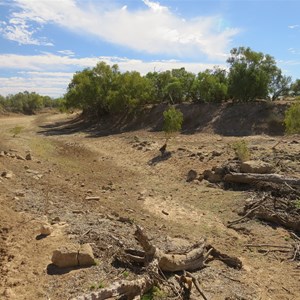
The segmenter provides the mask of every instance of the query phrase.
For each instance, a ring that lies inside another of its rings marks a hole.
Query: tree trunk
[[[233,183],[245,183],[249,184],[261,181],[285,184],[286,183],[290,185],[299,186],[300,186],[300,179],[287,177],[281,175],[275,174],[262,174],[242,173],[232,173],[230,174],[226,174],[224,178],[225,183],[226,182]]]

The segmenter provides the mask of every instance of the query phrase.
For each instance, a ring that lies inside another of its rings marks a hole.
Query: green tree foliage
[[[284,76],[279,68],[277,68],[271,76],[271,81],[269,85],[269,92],[271,100],[273,101],[277,99],[281,96],[285,96],[288,95],[291,87],[290,85],[292,80],[290,76]]]
[[[300,134],[300,101],[295,102],[297,103],[292,104],[288,110],[286,111],[285,115],[284,124],[285,122],[286,132],[289,134]]]
[[[182,127],[183,119],[183,115],[181,111],[177,109],[173,106],[172,106],[165,110],[163,114],[164,118],[163,131],[165,132],[167,139],[171,137],[171,135],[175,133],[180,131]]]
[[[293,96],[300,96],[300,79],[298,79],[293,83],[291,85],[291,92]]]
[[[149,72],[146,76],[151,82],[152,88],[152,92],[153,98],[155,103],[168,102],[173,104],[191,100],[192,96],[192,86],[196,76],[192,73],[185,70],[185,68],[180,68],[176,69],[169,70],[162,72]]]
[[[228,86],[225,71],[218,69],[213,70],[208,70],[199,73],[196,79],[193,83],[192,90],[192,96],[195,102],[220,102],[227,99]]]
[[[48,96],[42,96],[34,92],[23,91],[13,95],[13,94],[4,97],[0,95],[0,106],[4,110],[10,112],[20,113],[27,114],[33,114],[43,108],[54,108],[59,106],[56,100]]]
[[[127,72],[123,74],[118,76],[115,83],[115,88],[110,90],[108,96],[109,110],[113,112],[127,111],[135,108],[140,105],[150,103],[152,99],[152,88],[151,83],[149,79],[141,76],[139,72],[134,71],[132,72]]]
[[[231,49],[231,55],[227,61],[229,63],[230,67],[228,78],[229,82],[229,92],[233,99],[239,101],[252,101],[258,98],[266,99],[269,94],[269,87],[273,77],[277,70],[276,64],[274,58],[267,54],[266,55],[260,52],[253,51],[249,48],[240,47]]]
[[[166,71],[164,72],[151,72],[147,73],[146,77],[150,80],[152,91],[153,99],[153,103],[161,103],[165,101],[169,101],[169,97],[168,92],[165,87],[170,83],[171,79],[171,73],[170,71]]]
[[[28,91],[24,91],[13,95],[8,95],[6,98],[2,97],[0,101],[1,103],[0,105],[7,111],[19,113],[30,114],[32,114],[41,109],[44,107],[51,107],[49,103],[54,101],[54,100],[47,96],[42,96],[34,92],[29,93]]]
[[[109,94],[115,89],[116,79],[120,74],[117,66],[113,66],[111,67],[104,62],[100,62],[92,69],[85,69],[81,72],[78,72],[74,75],[72,80],[68,87],[67,92],[65,96],[66,100],[66,108],[72,108],[70,107],[82,109],[84,113],[95,114],[98,116],[102,114],[108,113],[110,108],[109,98]]]

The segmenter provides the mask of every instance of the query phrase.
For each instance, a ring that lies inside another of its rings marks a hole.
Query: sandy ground
[[[5,156],[0,158],[0,172],[11,171],[13,175],[12,179],[0,178],[0,299],[69,299],[100,286],[107,286],[113,281],[124,278],[124,268],[113,266],[114,255],[120,251],[120,243],[130,246],[135,245],[133,223],[145,227],[155,244],[166,250],[183,245],[191,245],[204,237],[217,248],[242,260],[243,270],[232,269],[218,261],[209,262],[210,267],[195,272],[208,299],[300,299],[300,274],[299,263],[289,260],[288,253],[274,252],[262,252],[257,249],[246,248],[246,244],[262,244],[290,245],[290,233],[285,229],[253,220],[241,224],[240,230],[227,228],[227,222],[238,218],[237,212],[241,210],[246,199],[252,196],[251,192],[226,190],[205,181],[185,182],[189,170],[193,169],[200,173],[215,166],[219,166],[234,156],[231,145],[237,138],[206,134],[180,135],[173,138],[168,147],[172,154],[169,159],[160,160],[158,148],[165,142],[163,134],[146,131],[137,131],[111,135],[96,136],[94,132],[67,131],[64,126],[73,116],[54,114],[46,114],[37,116],[0,118],[0,150],[25,156],[29,151],[34,159],[29,161]],[[54,249],[70,241],[78,243],[91,242],[98,264],[89,268],[55,272],[51,271],[51,256]],[[271,148],[280,139],[267,136],[246,137],[253,158],[275,161]],[[286,137],[277,147],[279,152],[290,157],[299,154],[300,144],[294,143],[295,137]],[[294,177],[300,174],[300,160],[283,159],[277,170]],[[46,220],[54,225],[54,233],[43,239],[39,239],[40,225]],[[100,196],[100,201],[86,201],[86,196]],[[17,126],[22,126],[21,132],[13,137],[12,130]],[[130,270],[126,270],[126,279],[136,278]],[[123,222],[124,218],[132,222]]]

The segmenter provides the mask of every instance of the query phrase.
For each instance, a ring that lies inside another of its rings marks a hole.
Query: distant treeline
[[[291,77],[283,75],[282,70],[277,66],[274,58],[269,55],[254,51],[249,48],[240,47],[231,49],[231,54],[227,61],[229,67],[225,70],[217,67],[195,74],[187,71],[183,68],[169,70],[161,72],[150,72],[143,76],[136,71],[122,73],[117,64],[110,66],[104,62],[100,62],[93,68],[88,68],[74,74],[66,93],[63,98],[55,99],[32,92],[24,92],[4,97],[0,95],[0,111],[20,112],[26,114],[31,114],[43,108],[56,107],[60,109],[81,109],[83,113],[92,116],[100,117],[101,115],[132,111],[143,105],[165,103],[175,104],[183,102],[206,103],[217,103],[230,100],[238,102],[247,102],[262,99],[273,101],[285,96],[300,97],[300,78],[292,82]]]
[[[121,73],[117,65],[109,66],[104,62],[100,62],[93,68],[88,68],[74,74],[64,98],[66,107],[82,109],[84,113],[92,114],[98,117],[104,114],[110,114],[132,110],[146,104],[155,104],[165,102],[172,104],[184,102],[194,102],[198,103],[205,102],[215,103],[230,100],[244,102],[253,101],[257,99],[266,99],[273,101],[283,96],[300,96],[300,80],[292,81],[291,77],[283,75],[281,70],[276,64],[274,58],[267,54],[253,51],[249,48],[239,47],[231,50],[231,55],[227,61],[229,68],[226,70],[218,68],[210,69],[195,74],[187,71],[183,68],[170,70],[162,72],[150,72],[143,76],[137,71]]]
[[[9,95],[5,97],[0,95],[0,112],[2,111],[19,113],[28,114],[33,114],[38,111],[44,108],[59,108],[63,105],[64,101],[62,98],[54,99],[48,96],[42,96],[34,92],[29,93],[28,91],[24,91],[13,95]]]

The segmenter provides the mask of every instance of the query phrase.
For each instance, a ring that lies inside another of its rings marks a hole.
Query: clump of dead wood
[[[300,234],[300,178],[287,176],[279,174],[243,173],[241,170],[239,161],[232,161],[220,167],[215,167],[211,170],[204,171],[203,178],[226,189],[252,190],[253,194],[251,201],[247,201],[241,214],[242,217],[229,223],[230,227],[236,224],[251,218],[255,218],[285,227],[294,231]]]
[[[197,279],[191,272],[206,267],[208,258],[217,259],[221,261],[230,267],[237,269],[242,269],[242,263],[238,258],[222,253],[212,246],[206,243],[204,239],[192,247],[191,250],[185,253],[166,253],[151,243],[144,229],[140,226],[136,226],[135,237],[143,250],[133,249],[126,249],[116,258],[124,263],[134,265],[140,267],[140,273],[135,280],[122,280],[114,283],[109,287],[96,292],[90,293],[76,298],[76,300],[93,300],[116,299],[141,299],[141,296],[158,284],[163,284],[167,286],[171,289],[174,296],[178,299],[190,299],[189,296],[194,286],[200,298],[207,299],[204,292],[203,292]],[[164,273],[173,273],[175,272],[181,272],[181,275],[174,275],[177,281],[177,285],[172,281],[167,280]]]

